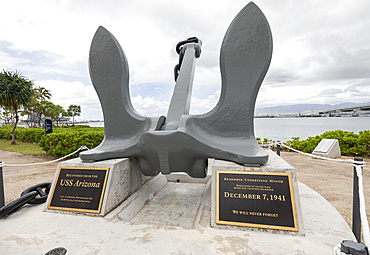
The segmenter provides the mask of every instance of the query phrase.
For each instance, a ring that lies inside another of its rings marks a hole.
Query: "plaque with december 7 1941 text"
[[[217,187],[216,196],[216,224],[222,224],[231,225],[252,227],[294,231],[298,231],[297,220],[291,174],[289,173],[255,172],[233,171],[216,171],[216,183]]]

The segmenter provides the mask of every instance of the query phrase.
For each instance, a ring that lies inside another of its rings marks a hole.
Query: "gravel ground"
[[[350,227],[352,226],[352,211],[353,189],[353,181],[354,167],[347,163],[341,163],[324,160],[316,159],[298,153],[290,152],[282,152],[280,156],[296,169],[297,173],[297,180],[307,185],[321,195],[327,200],[339,211]],[[370,221],[370,159],[365,159],[368,166],[364,168],[363,175],[364,194],[366,203],[368,221]],[[343,157],[340,159],[348,159],[348,157]]]
[[[351,227],[352,212],[353,167],[347,163],[340,163],[316,159],[296,153],[290,152],[282,152],[280,156],[296,169],[298,180],[316,191],[331,203],[341,214]],[[19,197],[22,191],[31,186],[44,182],[52,182],[58,163],[51,163],[51,164],[32,166],[14,167],[3,167],[5,198],[6,204]],[[0,150],[0,160],[8,164],[16,164],[44,162],[52,159],[45,157],[28,155]],[[366,159],[368,166],[364,168],[363,179],[368,221],[370,221],[370,160]]]

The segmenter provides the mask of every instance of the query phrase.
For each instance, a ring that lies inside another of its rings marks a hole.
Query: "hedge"
[[[39,143],[39,145],[47,154],[57,158],[67,155],[84,145],[91,149],[99,145],[102,141],[104,137],[104,128],[91,128],[88,126],[83,126],[75,125],[77,126],[59,127],[53,127],[53,133],[45,135],[45,129],[41,128],[31,128],[17,127],[15,131],[16,139],[19,141],[35,143]],[[11,131],[14,126],[9,125],[0,127],[0,139],[7,139],[11,140]],[[77,158],[78,154],[72,156]]]
[[[342,155],[370,157],[370,131],[368,130],[360,131],[359,134],[355,134],[354,132],[338,130],[333,131],[328,131],[320,135],[314,137],[310,137],[304,140],[301,140],[297,137],[292,137],[293,140],[286,143],[289,146],[295,149],[308,153],[312,153],[322,139],[338,139]]]
[[[53,127],[53,133],[46,135],[44,128],[29,128],[17,127],[15,131],[16,139],[25,142],[39,143],[39,145],[47,154],[58,158],[69,154],[84,145],[91,149],[99,145],[102,141],[104,137],[104,128],[91,128],[88,126],[81,126],[77,125],[72,127]],[[338,139],[342,154],[345,155],[369,157],[370,155],[370,130],[359,131],[359,135],[349,131],[335,130],[337,131],[328,131],[320,135],[301,140],[297,137],[293,137],[291,141],[286,142],[287,145],[295,149],[308,153],[312,153],[322,139]],[[8,125],[9,126],[0,127],[0,138],[11,140],[11,134],[12,126]],[[262,143],[261,138],[257,138],[258,143]],[[267,142],[271,140],[265,138],[262,142]],[[74,157],[78,157],[77,153]]]
[[[20,141],[34,143],[38,143],[45,134],[45,129],[41,128],[31,128],[17,127],[15,130],[15,135],[16,139]],[[0,138],[2,139],[6,139],[10,140],[12,139],[11,132],[13,127],[12,125],[8,125],[0,128]]]
[[[39,145],[47,154],[57,158],[67,155],[78,149],[83,145],[87,146],[90,149],[94,148],[99,145],[102,141],[104,137],[104,128],[92,128],[80,127],[78,128],[58,128],[52,133],[42,137],[40,141]],[[76,157],[79,155],[77,153],[72,157]]]

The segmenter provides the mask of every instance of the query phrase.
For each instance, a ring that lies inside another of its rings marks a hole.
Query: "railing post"
[[[3,173],[2,169],[3,169],[1,165],[0,166],[0,208],[4,206],[5,204],[4,188],[3,179]],[[0,160],[0,164],[2,163]]]
[[[358,178],[357,174],[356,167],[354,167],[353,186],[353,205],[352,224],[352,230],[355,236],[358,243],[361,243],[361,227],[360,208],[359,198],[358,183]],[[353,160],[358,161],[363,161],[363,159],[361,158],[356,158]]]
[[[276,151],[277,155],[281,156],[280,155],[280,141],[277,141],[277,153]]]

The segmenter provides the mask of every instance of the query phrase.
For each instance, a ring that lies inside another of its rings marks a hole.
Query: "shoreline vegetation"
[[[53,133],[45,135],[45,128],[32,128],[18,127],[15,131],[16,145],[10,145],[12,136],[11,133],[12,129],[11,125],[0,127],[0,149],[10,151],[23,153],[25,154],[51,156],[55,158],[59,158],[71,153],[84,145],[90,149],[94,148],[100,144],[104,137],[104,127],[90,127],[87,125],[82,125],[59,127],[53,127]],[[341,149],[342,155],[356,157],[370,157],[370,130],[361,131],[357,134],[349,131],[336,130],[334,131],[328,131],[320,135],[301,140],[297,137],[293,137],[285,143],[292,148],[308,153],[311,153],[322,139],[338,139]],[[261,145],[275,142],[269,139],[257,137],[256,140]],[[71,157],[78,157],[77,153]]]

